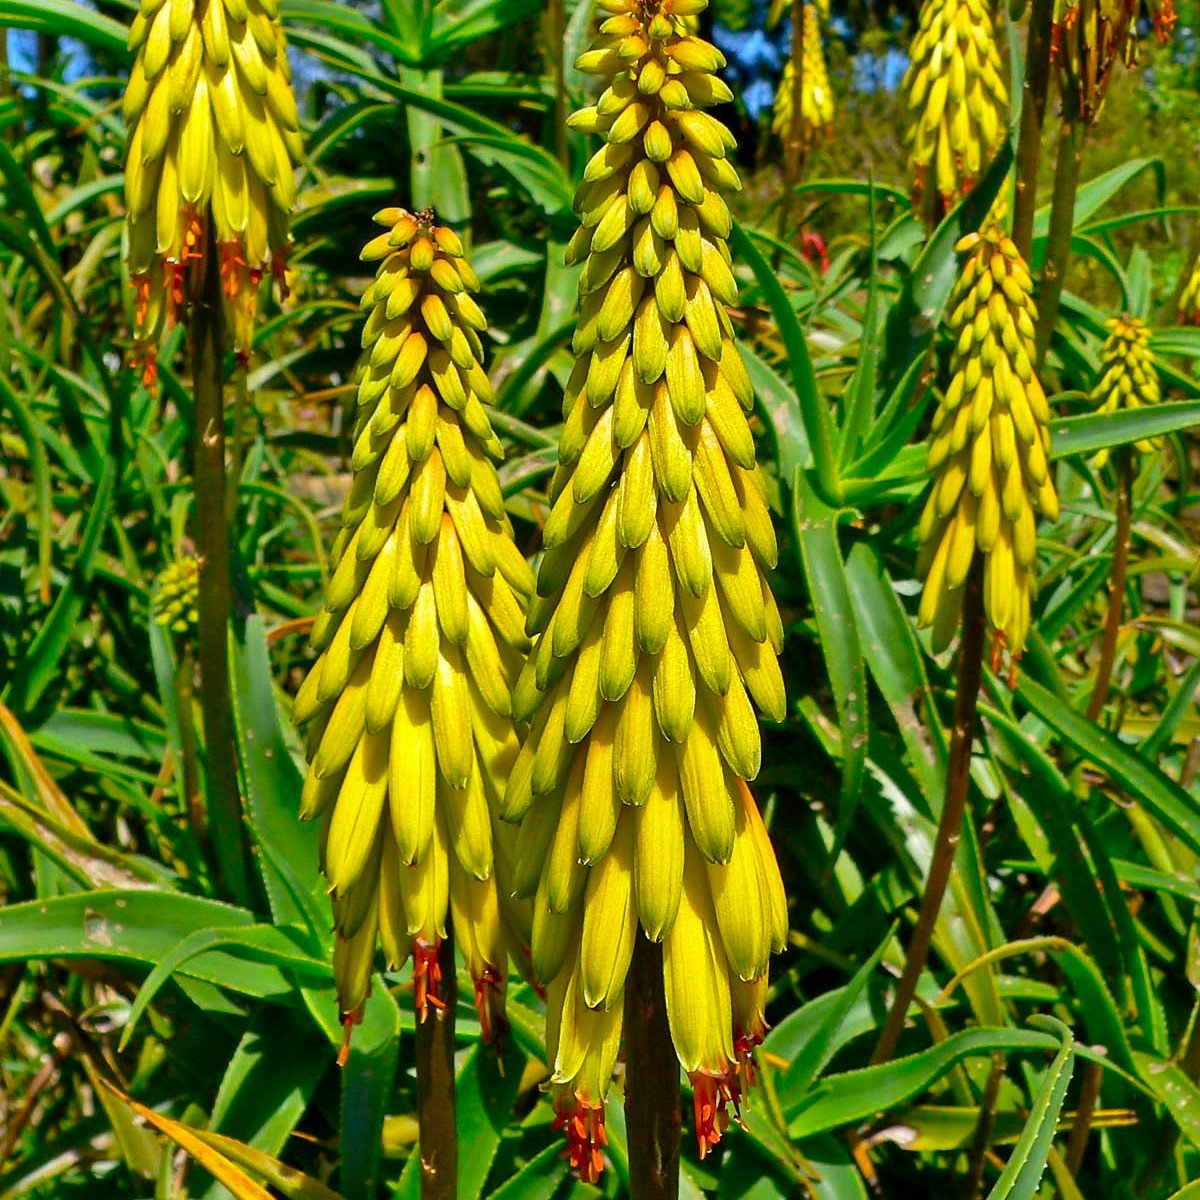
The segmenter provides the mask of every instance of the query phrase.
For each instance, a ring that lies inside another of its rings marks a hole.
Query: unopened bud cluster
[[[301,158],[301,138],[277,0],[143,0],[130,30],[129,47],[137,53],[123,102],[129,133],[126,156],[127,264],[135,292],[135,335],[147,383],[155,379],[155,348],[165,324],[177,318],[193,292],[196,268],[205,260],[210,226],[219,254],[223,296],[235,347],[243,354],[250,350],[258,282],[269,269],[282,276],[294,190],[294,168]]]
[[[996,35],[995,19],[989,0],[924,0],[911,52],[911,62],[902,84],[911,118],[908,134],[915,203],[936,221],[971,191],[1002,142],[1008,98]]]
[[[1104,322],[1108,335],[1102,351],[1101,373],[1091,393],[1091,399],[1099,412],[1108,414],[1160,403],[1161,397],[1158,377],[1150,347],[1150,330],[1144,322],[1134,317],[1116,317]],[[1135,443],[1136,449],[1145,454],[1160,445],[1160,439],[1143,439]],[[1096,462],[1098,467],[1108,460],[1107,448],[1097,455]]]
[[[1035,316],[1030,273],[1012,241],[993,225],[983,232],[962,238],[956,249],[968,255],[949,307],[949,329],[954,340],[950,382],[933,419],[926,467],[934,482],[918,527],[922,548],[918,569],[925,579],[919,612],[920,623],[932,626],[934,649],[943,649],[951,640],[959,619],[966,581],[976,555],[983,555],[983,602],[997,654],[1006,648],[1014,664],[1023,651],[1030,626],[1030,602],[1036,590],[1036,525],[1039,517],[1055,521],[1059,504],[1048,464],[1050,411],[1033,364]]]
[[[764,573],[776,562],[776,544],[747,420],[754,396],[725,307],[737,300],[727,241],[732,223],[723,193],[740,187],[731,133],[705,110],[731,97],[714,72],[724,62],[716,48],[687,30],[705,0],[600,0],[608,18],[578,67],[600,78],[604,91],[570,123],[602,139],[575,198],[582,225],[567,252],[582,267],[575,367],[565,391],[563,429],[529,630],[538,640],[514,692],[514,716],[531,724],[503,799],[503,816],[522,821],[516,864],[516,891],[533,899],[532,966],[547,992],[551,1084],[573,1165],[590,1181],[602,1168],[604,1102],[621,1041],[624,986],[637,938],[660,942],[669,1028],[680,1062],[691,1077],[700,1153],[715,1144],[751,1070],[751,1051],[761,1037],[768,959],[788,935],[787,901],[767,832],[746,784],[760,769],[760,735],[754,707],[782,720],[786,700],[777,657],[784,629]]]
[[[438,948],[450,921],[473,977],[485,1038],[500,1024],[509,948],[521,942],[519,905],[509,905],[514,830],[496,820],[498,794],[518,755],[510,691],[528,644],[523,622],[533,575],[514,543],[494,463],[503,456],[485,407],[492,399],[479,336],[487,324],[471,294],[479,285],[457,236],[428,215],[388,208],[376,216],[387,229],[364,248],[363,258],[380,264],[362,303],[366,311],[352,462],[354,477],[333,551],[334,572],[311,638],[320,655],[295,700],[294,719],[305,725],[310,766],[301,797],[302,816],[322,820],[322,862],[333,900],[336,927],[335,976],[344,1021],[353,1023],[369,991],[377,943],[393,969],[413,954],[418,1012],[439,1004]]]
[[[173,560],[156,578],[152,602],[154,620],[157,624],[182,637],[194,635],[198,620],[199,561],[190,555]]]

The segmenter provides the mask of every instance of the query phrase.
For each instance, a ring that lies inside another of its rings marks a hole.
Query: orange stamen
[[[565,1131],[567,1145],[563,1154],[583,1182],[597,1184],[603,1171],[603,1149],[608,1143],[604,1122],[604,1106],[588,1104],[573,1094],[565,1093],[557,1101],[552,1129]]]

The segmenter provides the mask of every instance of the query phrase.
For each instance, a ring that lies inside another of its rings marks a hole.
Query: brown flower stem
[[[1013,241],[1027,264],[1031,260],[1034,217],[1037,204],[1038,179],[1044,120],[1050,81],[1050,52],[1053,15],[1053,0],[1032,0],[1024,77],[1020,130],[1017,150],[1016,183],[1013,222]]]
[[[1038,291],[1038,317],[1035,342],[1036,364],[1043,364],[1057,318],[1070,254],[1070,244],[1074,220],[1074,209],[1086,136],[1086,126],[1068,89],[1063,95],[1063,116],[1059,137],[1046,254]]]
[[[458,1145],[456,1123],[454,1052],[457,982],[452,929],[448,930],[439,948],[438,963],[441,974],[441,1008],[430,1005],[426,1017],[417,1024],[415,1045],[421,1193],[422,1200],[457,1200]]]
[[[191,306],[190,349],[194,391],[193,467],[199,571],[198,586],[198,655],[200,671],[200,701],[204,733],[209,827],[218,869],[230,894],[238,903],[249,904],[250,894],[247,847],[238,786],[235,743],[231,709],[228,638],[232,599],[226,482],[223,368],[223,319],[217,248],[210,228]]]
[[[625,990],[624,1023],[626,1046],[625,1112],[628,1144],[630,1200],[676,1200],[679,1190],[679,1172],[682,1117],[679,1062],[674,1050],[667,1019],[661,946],[638,934]]]
[[[1107,698],[1114,666],[1117,642],[1123,617],[1127,569],[1131,538],[1131,517],[1133,480],[1131,447],[1122,445],[1115,453],[1118,476],[1115,543],[1109,590],[1109,596],[1096,679],[1085,714],[1089,720],[1095,721],[1103,710]]]
[[[1064,1160],[1067,1171],[1073,1176],[1077,1174],[1085,1153],[1103,1077],[1103,1068],[1094,1062],[1086,1062],[1084,1066],[1083,1077]]]
[[[1004,1078],[1005,1066],[1005,1055],[998,1052],[992,1055],[989,1073],[979,1107],[979,1113],[973,1133],[969,1157],[969,1167],[963,1190],[965,1200],[975,1200],[982,1195],[987,1151],[990,1144],[995,1124],[996,1110],[1000,1085]]]
[[[870,1063],[887,1062],[894,1054],[927,957],[944,895],[950,878],[964,820],[970,777],[969,771],[985,645],[985,628],[983,604],[983,559],[977,550],[966,581],[963,606],[962,634],[952,732],[947,765],[946,791],[919,913],[896,992]]]
[[[804,0],[793,0],[791,15],[791,57],[793,68],[791,117],[784,149],[784,169],[777,225],[777,240],[785,245],[789,238],[794,193],[802,175],[804,154],[803,123],[804,47],[803,39],[804,13]]]

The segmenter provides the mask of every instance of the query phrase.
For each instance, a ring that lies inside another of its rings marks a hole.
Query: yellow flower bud
[[[801,115],[799,134],[801,147],[810,148],[819,137],[832,138],[834,116],[834,102],[821,42],[820,19],[816,5],[809,3],[804,5],[802,30]],[[783,73],[775,96],[772,127],[775,134],[785,140],[792,138],[795,84],[795,62],[789,57],[785,63]]]
[[[786,902],[773,852],[745,782],[757,773],[761,754],[755,707],[780,720],[786,713],[778,652],[783,632],[766,577],[778,554],[746,418],[754,397],[725,306],[737,298],[727,250],[730,217],[721,193],[738,185],[731,134],[706,110],[728,96],[711,74],[722,57],[687,26],[696,0],[631,0],[623,10],[636,24],[605,27],[585,60],[605,89],[585,121],[606,143],[591,161],[575,200],[582,227],[569,252],[580,263],[581,310],[537,588],[527,627],[538,641],[513,692],[515,713],[531,725],[508,779],[502,815],[523,822],[516,866],[517,891],[533,900],[532,962],[547,990],[555,1104],[571,1162],[585,1180],[595,1181],[602,1165],[604,1100],[620,1037],[625,979],[638,937],[661,941],[668,1021],[680,1064],[692,1075],[701,1154],[712,1148],[748,1076],[751,1051],[764,1032],[743,992],[750,986],[760,998],[770,958],[786,937]]]
[[[1150,331],[1144,322],[1132,317],[1117,317],[1104,322],[1109,333],[1101,354],[1101,372],[1091,393],[1092,402],[1100,413],[1114,413],[1120,410],[1158,404],[1161,400],[1159,381],[1149,344]],[[1161,438],[1139,440],[1135,445],[1138,452],[1149,453],[1161,444]],[[1105,448],[1096,457],[1096,466],[1102,466],[1108,460],[1109,452]]]
[[[451,918],[474,982],[485,1037],[499,1031],[512,932],[528,926],[527,905],[510,903],[516,830],[496,819],[497,792],[519,752],[512,722],[512,686],[528,643],[519,618],[534,581],[513,541],[493,463],[503,455],[485,412],[493,394],[481,364],[483,318],[469,293],[478,285],[456,236],[434,224],[433,214],[384,209],[376,218],[388,226],[376,279],[367,292],[351,487],[324,610],[312,633],[319,656],[295,701],[293,719],[311,726],[302,815],[323,820],[322,864],[333,898],[338,943],[334,974],[347,1033],[369,988],[377,934],[392,969],[413,953],[418,1009],[439,1004],[438,948]]]
[[[129,129],[125,169],[127,220],[126,263],[135,292],[134,333],[146,383],[154,383],[156,346],[165,324],[176,321],[195,292],[210,237],[217,248],[227,318],[236,350],[244,356],[251,347],[258,283],[270,271],[283,290],[289,218],[294,202],[294,169],[301,157],[302,147],[283,30],[274,4],[250,0],[236,6],[217,0],[143,0],[130,28],[129,47],[136,55],[125,94],[124,110]]]
[[[926,468],[935,479],[918,527],[922,546],[919,569],[925,580],[919,611],[920,624],[932,627],[934,648],[941,651],[952,638],[961,610],[965,584],[976,554],[984,556],[983,596],[985,615],[994,637],[995,657],[1006,648],[1014,667],[1025,646],[1030,624],[1030,601],[1036,590],[1036,518],[1057,519],[1058,501],[1048,470],[1050,412],[1040,384],[1031,369],[1034,309],[1029,275],[1011,240],[994,225],[960,240],[957,250],[970,253],[949,304],[951,334],[954,339],[951,382],[933,419]]]
[[[935,222],[972,189],[1000,146],[1008,100],[991,7],[979,0],[923,0],[911,52],[911,62],[901,87],[908,100],[911,121],[907,136],[915,202],[927,218]]]

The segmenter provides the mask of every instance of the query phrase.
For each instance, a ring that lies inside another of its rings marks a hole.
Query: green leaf
[[[753,272],[771,310],[786,350],[796,406],[812,453],[821,497],[827,504],[838,505],[841,496],[834,443],[833,423],[827,404],[820,393],[803,330],[775,272],[743,229],[735,224],[730,241],[732,252],[746,261]],[[781,458],[780,468],[784,478],[791,478],[800,463]]]
[[[310,1020],[299,1010],[276,1006],[256,1013],[225,1071],[209,1121],[210,1129],[266,1155],[278,1155],[304,1114],[321,1075],[330,1065],[334,1056],[323,1037],[318,1037]],[[203,1193],[204,1200],[223,1200],[220,1186],[215,1183]],[[254,1171],[253,1162],[230,1155],[242,1165]],[[256,1171],[275,1181],[262,1169]]]
[[[844,835],[856,807],[866,761],[868,736],[865,670],[841,551],[838,543],[837,514],[825,506],[810,488],[807,477],[797,469],[793,477],[793,525],[820,637],[820,644],[830,678],[841,732],[842,778],[838,821],[839,835]]]
[[[1057,459],[1093,453],[1100,450],[1190,429],[1200,424],[1200,399],[1132,409],[1124,409],[1114,413],[1096,413],[1059,419],[1051,422],[1051,459]]]
[[[1200,1147],[1200,1089],[1178,1062],[1162,1059],[1143,1052],[1135,1052],[1134,1057],[1140,1078],[1163,1104],[1185,1138],[1195,1147]]]
[[[216,928],[196,930],[176,944],[156,964],[135,997],[118,1049],[124,1049],[141,1015],[162,985],[188,962],[209,950],[222,949],[253,962],[269,964],[318,982],[332,977],[332,968],[326,960],[314,958],[300,945],[301,939],[294,930],[265,925],[242,925],[232,929]]]
[[[349,1058],[341,1070],[342,1096],[341,1121],[342,1137],[339,1187],[347,1200],[371,1200],[378,1186],[383,1122],[387,1112],[398,1062],[400,1038],[400,1012],[396,1001],[378,977],[364,1008],[362,1023],[353,1030]],[[334,996],[330,988],[328,1000],[329,1012],[334,1011]]]
[[[875,1115],[886,1113],[924,1092],[964,1059],[996,1052],[1029,1053],[1060,1048],[1060,1039],[1044,1033],[1010,1028],[981,1028],[960,1031],[922,1052],[863,1069],[827,1076],[798,1112],[790,1114],[789,1132],[794,1139],[801,1139],[858,1122]]]
[[[1057,1123],[1073,1071],[1075,1055],[1074,1041],[1068,1028],[1052,1017],[1038,1016],[1031,1021],[1058,1031],[1062,1047],[1045,1074],[1033,1103],[1026,1126],[1011,1154],[1004,1170],[989,1194],[988,1200],[1033,1200],[1043,1175],[1057,1128]]]
[[[1052,693],[1025,677],[1020,682],[1017,693],[1032,711],[1068,744],[1095,764],[1105,769],[1127,795],[1134,798],[1196,853],[1200,853],[1200,816],[1195,799],[1175,781],[1110,734],[1062,704]]]
[[[1160,203],[1165,192],[1166,174],[1162,160],[1154,157],[1145,157],[1130,160],[1079,186],[1075,199],[1072,227],[1078,229],[1123,188],[1139,175],[1148,170],[1153,171]],[[1048,234],[1051,204],[1039,206],[1034,219],[1035,250],[1033,267],[1040,267],[1039,244],[1043,244]]]
[[[126,28],[118,22],[72,0],[55,0],[51,5],[44,0],[0,0],[0,27],[23,28],[51,37],[75,37],[123,61],[128,57]]]
[[[248,826],[257,852],[256,857],[274,919],[281,924],[303,924],[318,937],[329,927],[328,902],[321,893],[317,850],[318,828],[298,821],[298,800],[303,779],[284,737],[276,700],[266,639],[261,617],[253,614],[235,626],[231,639],[231,666],[235,731]]]
[[[164,890],[148,889],[116,889],[79,893],[7,906],[0,924],[0,961],[12,962],[33,959],[91,959],[149,967],[165,959],[179,942],[196,933],[253,925],[254,917],[248,911],[215,901]],[[250,960],[216,944],[190,959],[180,974],[214,983],[235,992],[255,997],[281,999],[293,995],[296,986],[276,966]]]
[[[838,1037],[848,1013],[858,1000],[877,969],[896,931],[895,923],[873,954],[861,966],[846,985],[830,995],[837,997],[815,1024],[810,1017],[798,1023],[806,1035],[805,1040],[794,1050],[788,1067],[776,1081],[776,1091],[782,1104],[789,1109],[801,1103],[841,1044]],[[772,1043],[769,1036],[764,1048],[768,1053]],[[799,1009],[789,1020],[797,1017],[805,1009]]]

